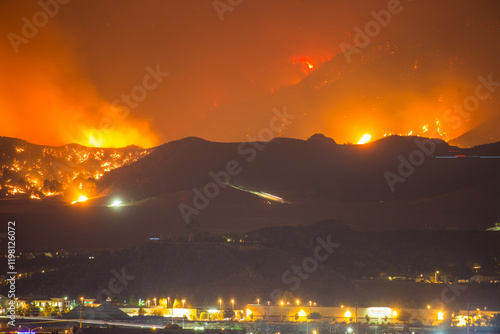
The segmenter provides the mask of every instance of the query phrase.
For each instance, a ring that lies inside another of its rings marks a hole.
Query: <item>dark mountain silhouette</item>
[[[71,205],[67,202],[18,200],[0,201],[0,217],[5,220],[23,221],[18,227],[19,233],[25,236],[19,243],[19,248],[114,248],[140,244],[151,237],[176,238],[189,236],[194,241],[198,233],[211,232],[215,233],[246,232],[264,227],[289,225],[297,226],[306,222],[337,218],[354,229],[368,231],[401,229],[406,230],[436,229],[484,230],[499,221],[500,176],[498,172],[500,163],[500,142],[467,149],[456,148],[436,139],[392,136],[364,145],[340,145],[318,134],[307,140],[277,138],[269,142],[229,143],[216,143],[197,138],[187,138],[162,145],[138,161],[108,172],[94,184],[99,196],[84,203]],[[226,173],[230,161],[235,172],[229,179],[214,180],[213,174]],[[108,207],[117,198],[123,202],[122,207]],[[188,216],[179,208],[192,208]],[[208,190],[211,196],[202,195]]]
[[[152,153],[134,164],[112,171],[98,181],[98,190],[104,193],[113,192],[136,201],[151,197],[187,192],[191,193],[193,188],[203,189],[206,184],[214,182],[211,173],[225,172],[228,161],[235,160],[242,171],[231,177],[229,182],[241,188],[266,192],[281,197],[292,204],[310,199],[344,202],[368,202],[388,200],[415,200],[446,195],[457,191],[472,190],[490,191],[500,181],[498,171],[500,159],[487,159],[458,156],[500,155],[500,143],[466,149],[450,146],[443,141],[423,138],[394,136],[364,145],[335,145],[334,141],[314,136],[306,141],[279,137],[267,143],[215,143],[196,138],[188,138],[160,146]],[[401,177],[402,182],[392,182],[387,173]],[[439,156],[448,156],[454,159],[444,159]],[[393,183],[393,192],[389,183]]]
[[[488,143],[496,142],[500,141],[500,117],[496,117],[479,125],[468,131],[462,135],[448,142],[449,144],[454,145],[461,147],[471,147]]]
[[[499,253],[498,245],[500,234],[491,232],[447,232],[425,231],[409,233],[404,231],[357,232],[338,221],[328,220],[306,226],[268,227],[243,234],[209,239],[202,236],[198,242],[153,242],[133,248],[98,255],[87,263],[78,263],[53,271],[35,274],[30,278],[16,281],[18,291],[40,297],[58,295],[92,298],[100,297],[117,272],[127,277],[125,285],[110,296],[113,301],[148,299],[161,296],[187,300],[190,305],[215,305],[220,297],[226,302],[234,297],[238,308],[259,298],[264,302],[271,299],[272,290],[290,291],[301,300],[313,300],[324,306],[357,302],[364,303],[375,300],[393,304],[401,301],[423,305],[440,296],[444,285],[420,284],[410,281],[422,273],[433,274],[437,268],[452,281],[455,277],[466,278],[475,275],[474,263],[481,264],[481,274],[494,275],[499,269],[494,259]],[[488,286],[474,284],[462,290],[456,302],[463,303],[480,300],[482,305],[493,308],[498,307],[500,290],[493,284]],[[298,273],[292,271],[292,266],[303,267],[306,260],[312,262],[317,246],[322,259],[314,270],[302,271],[304,277],[297,282]],[[372,280],[382,274],[407,277],[409,281],[393,282]],[[329,250],[321,245],[336,244]],[[20,260],[19,266],[26,266],[26,260]]]

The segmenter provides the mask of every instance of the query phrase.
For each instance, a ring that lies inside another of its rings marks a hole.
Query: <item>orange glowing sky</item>
[[[21,33],[24,17],[30,19],[41,9],[38,3],[1,2],[0,29],[4,37],[0,42],[0,136],[18,137],[37,144],[58,145],[74,142],[86,145],[118,147],[134,144],[145,148],[191,135],[217,141],[239,141],[254,137],[269,124],[274,108],[286,108],[297,117],[281,135],[302,138],[321,132],[339,142],[358,142],[364,134],[371,134],[371,141],[389,134],[415,134],[452,139],[493,116],[499,110],[498,99],[494,94],[466,117],[447,113],[452,106],[463,102],[476,89],[478,75],[492,74],[500,82],[499,44],[500,38],[500,5],[495,0],[467,1],[401,1],[402,13],[393,16],[389,25],[381,30],[361,52],[365,65],[346,62],[340,51],[341,42],[354,44],[354,26],[362,27],[373,19],[369,11],[386,9],[388,1],[339,1],[313,0],[244,1],[220,20],[211,1],[106,1],[72,1],[59,7],[59,12],[15,53],[7,37],[9,32]],[[148,66],[169,73],[158,84],[146,79]],[[135,91],[146,95],[124,111],[123,97]],[[373,58],[372,48],[379,48],[384,59]]]

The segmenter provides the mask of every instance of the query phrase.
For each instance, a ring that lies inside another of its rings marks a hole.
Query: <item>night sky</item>
[[[443,124],[443,111],[474,93],[478,76],[493,73],[493,80],[500,81],[499,51],[500,31],[500,6],[497,1],[433,1],[429,0],[375,1],[326,0],[236,1],[125,1],[73,0],[64,5],[52,0],[1,2],[0,38],[0,135],[21,138],[37,144],[60,145],[74,142],[86,145],[116,147],[134,144],[149,147],[191,135],[215,141],[241,141],[255,135],[270,122],[273,108],[283,109],[284,104],[297,117],[281,136],[306,138],[319,131],[339,142],[356,142],[366,132],[376,139],[388,133],[416,133],[425,125],[440,122],[447,133],[445,139],[452,139],[493,116],[494,95],[459,125]],[[339,87],[328,91],[317,88],[319,96],[305,92],[308,77],[316,86],[323,76],[314,74],[341,52],[342,45],[355,45],[356,26],[364,31],[367,23],[374,20],[373,13],[394,9],[389,22],[374,33],[362,55],[374,46],[395,43],[400,47],[398,55],[414,63],[415,75],[406,73],[395,65],[392,72],[390,56],[382,60],[391,76],[381,75],[374,66],[354,72],[355,80],[340,78]],[[52,15],[39,14],[45,5]],[[304,92],[304,97],[296,101],[297,92]],[[26,27],[35,21],[35,31]],[[409,42],[419,46],[413,49],[407,47]],[[123,96],[136,94],[126,101]]]

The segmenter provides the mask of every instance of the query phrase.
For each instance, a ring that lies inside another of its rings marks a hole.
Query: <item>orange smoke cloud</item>
[[[71,46],[58,29],[54,22],[50,22],[25,44],[19,45],[19,53],[15,53],[8,39],[3,39],[0,45],[0,70],[2,77],[0,84],[0,136],[18,137],[38,144],[53,145],[61,145],[69,143],[78,143],[84,145],[98,144],[91,136],[99,137],[99,146],[110,147],[120,147],[133,144],[145,147],[152,147],[159,141],[146,120],[139,120],[132,112],[126,117],[117,117],[110,102],[101,98],[95,88],[78,69],[78,62]],[[12,15],[10,22],[3,22],[0,27],[2,31],[14,31],[19,34],[22,23],[21,18],[24,14],[29,17],[29,12]]]

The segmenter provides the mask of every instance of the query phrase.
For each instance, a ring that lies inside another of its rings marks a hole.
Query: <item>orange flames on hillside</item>
[[[135,162],[147,155],[152,151],[133,147],[120,149],[110,149],[92,148],[75,145],[68,145],[61,147],[39,147],[29,144],[24,144],[15,148],[10,155],[8,148],[4,156],[5,161],[0,167],[0,198],[28,198],[37,200],[55,196],[65,196],[69,201],[82,202],[97,195],[96,183],[103,175],[112,170]]]

